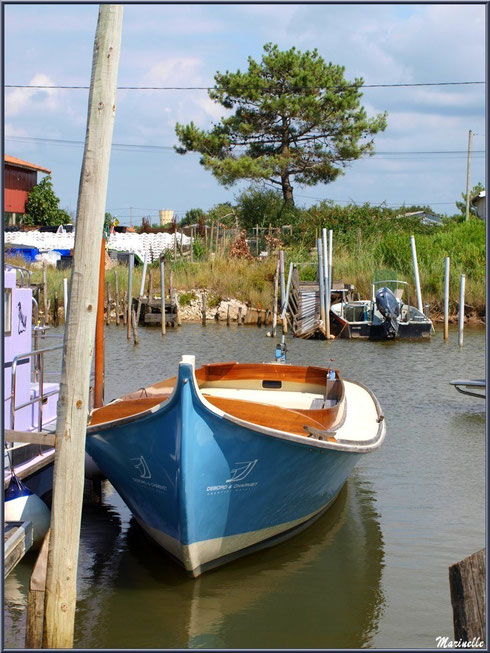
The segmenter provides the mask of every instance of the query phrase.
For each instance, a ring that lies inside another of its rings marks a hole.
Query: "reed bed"
[[[434,315],[441,311],[444,285],[444,260],[447,255],[451,260],[450,283],[450,308],[454,314],[459,310],[460,274],[466,274],[466,303],[468,311],[484,320],[486,304],[486,276],[485,223],[477,219],[437,228],[430,233],[420,233],[415,236],[423,302],[429,304]],[[171,271],[173,287],[176,291],[207,290],[208,301],[217,305],[221,299],[234,298],[259,308],[271,308],[273,300],[273,282],[277,259],[274,255],[263,260],[233,259],[225,252],[197,262],[182,259],[167,261],[165,274],[166,290],[168,294]],[[372,281],[386,279],[399,279],[410,283],[410,300],[413,305],[416,296],[410,238],[410,234],[394,230],[387,233],[373,233],[361,239],[334,234],[333,278],[355,286],[355,292],[362,297],[370,297]],[[315,280],[317,275],[316,248],[294,245],[285,248],[285,268],[287,277],[290,262],[304,264],[299,266],[301,280]],[[114,299],[116,274],[121,300],[128,287],[128,265],[117,264],[106,270],[106,282]],[[58,294],[59,306],[63,305],[63,279],[70,277],[70,270],[61,270],[47,266],[47,281],[49,300],[53,299],[55,290]],[[19,256],[4,261],[32,270],[31,282],[42,285],[42,266],[28,264]],[[133,296],[137,296],[140,291],[143,265],[133,267]],[[160,295],[159,263],[148,266],[152,271],[152,293]],[[144,294],[149,286],[147,273]]]

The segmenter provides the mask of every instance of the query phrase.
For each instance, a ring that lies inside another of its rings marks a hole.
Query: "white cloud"
[[[17,88],[6,93],[5,102],[5,111],[7,116],[11,117],[16,116],[22,113],[32,113],[43,111],[55,112],[59,107],[59,90],[52,89]],[[44,85],[54,85],[55,83],[49,76],[42,73],[37,73],[29,82],[29,86]]]

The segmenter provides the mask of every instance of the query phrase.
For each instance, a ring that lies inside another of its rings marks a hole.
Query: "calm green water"
[[[329,343],[288,338],[288,362],[295,364],[326,364],[331,357],[344,376],[367,384],[376,394],[386,415],[387,437],[379,451],[364,456],[330,511],[314,525],[290,541],[191,579],[145,537],[108,481],[104,485],[102,506],[85,505],[82,523],[75,643],[76,648],[185,648],[229,649],[234,648],[434,648],[437,635],[454,636],[448,578],[448,566],[485,546],[485,401],[459,394],[448,382],[457,377],[484,378],[485,331],[480,328],[465,329],[464,347],[458,347],[456,330],[451,330],[449,342],[443,340],[440,326],[430,342],[375,343],[340,340]],[[264,328],[186,325],[162,337],[158,329],[139,329],[140,345],[127,341],[124,328],[112,326],[106,329],[106,400],[174,374],[182,353],[195,353],[197,364],[230,360],[266,362],[273,360],[276,341],[266,337]],[[29,577],[34,558],[27,557],[5,581],[5,648],[24,647],[25,609]]]

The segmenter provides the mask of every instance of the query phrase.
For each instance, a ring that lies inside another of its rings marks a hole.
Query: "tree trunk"
[[[289,204],[294,206],[293,189],[290,183],[289,179],[289,175],[287,172],[281,175],[281,180],[283,196],[285,203]]]

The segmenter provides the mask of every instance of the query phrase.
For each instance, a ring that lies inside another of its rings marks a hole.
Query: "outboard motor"
[[[286,355],[287,347],[286,349],[285,338],[283,334],[281,342],[276,345],[275,359],[277,363],[285,363],[286,361]]]
[[[376,304],[378,309],[385,319],[384,324],[387,338],[394,338],[398,335],[399,321],[401,311],[401,307],[393,292],[388,287],[381,287],[376,293]]]

